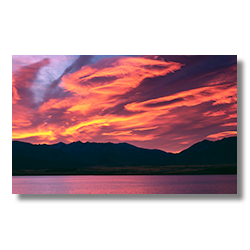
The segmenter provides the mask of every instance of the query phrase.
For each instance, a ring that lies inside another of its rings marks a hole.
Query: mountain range
[[[155,149],[146,149],[137,147],[127,143],[99,143],[89,142],[83,143],[79,141],[66,144],[61,142],[56,144],[49,145],[45,144],[33,144],[25,142],[16,141],[12,141],[12,169],[14,173],[21,170],[36,170],[45,169],[49,170],[62,169],[80,169],[92,167],[118,168],[142,166],[147,166],[154,167],[176,165],[207,165],[230,164],[237,164],[237,137],[231,137],[216,141],[204,140],[195,144],[179,153],[169,153]]]

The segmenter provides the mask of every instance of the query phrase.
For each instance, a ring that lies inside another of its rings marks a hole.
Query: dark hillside
[[[63,173],[64,169],[71,171],[70,169],[77,169],[81,172],[83,169],[96,167],[113,168],[144,167],[148,166],[157,170],[164,166],[180,166],[190,165],[194,166],[216,165],[228,165],[232,164],[236,166],[237,162],[237,137],[229,137],[214,142],[206,140],[199,142],[177,154],[167,153],[160,150],[153,150],[141,148],[125,143],[120,143],[116,144],[112,143],[83,143],[79,141],[68,144],[60,143],[49,145],[35,145],[28,143],[16,141],[12,141],[12,161],[13,159],[12,169],[14,174],[20,171],[32,170],[37,171],[44,170],[48,171],[58,169]],[[224,173],[229,172],[223,168]],[[108,172],[112,174],[112,169]],[[194,171],[193,166],[191,171]]]

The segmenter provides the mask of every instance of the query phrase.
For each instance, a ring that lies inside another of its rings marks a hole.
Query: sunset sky
[[[215,140],[237,135],[237,56],[164,56],[160,55],[146,56],[75,56],[12,56],[12,139],[34,143],[44,143],[51,144],[59,142],[70,143],[75,141],[90,142],[126,142],[139,147],[160,149],[169,152],[178,152],[203,139]]]

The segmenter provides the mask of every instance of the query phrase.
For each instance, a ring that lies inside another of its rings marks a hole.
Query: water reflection
[[[185,175],[181,176],[153,175],[136,175],[118,176],[112,175],[114,176],[12,176],[12,193],[15,194],[237,194],[237,175]]]

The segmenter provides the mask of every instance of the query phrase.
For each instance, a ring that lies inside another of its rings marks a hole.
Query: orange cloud
[[[104,135],[131,135],[133,131],[131,130],[127,130],[129,131],[117,131],[106,133],[101,133]]]
[[[68,136],[77,137],[82,132],[86,137],[96,135],[103,127],[112,126],[118,129],[134,128],[140,131],[153,129],[154,127],[145,128],[145,124],[154,118],[158,114],[150,115],[141,114],[126,116],[109,115],[101,116],[96,115],[88,117],[92,113],[96,113],[117,105],[121,100],[113,95],[117,94],[121,95],[140,85],[145,78],[151,77],[162,76],[180,69],[182,65],[180,63],[159,61],[145,58],[121,58],[113,61],[108,67],[96,68],[92,65],[84,66],[78,71],[64,76],[61,84],[66,90],[75,92],[74,96],[65,98],[60,100],[56,99],[52,99],[42,105],[39,109],[39,113],[51,113],[49,111],[65,109],[64,114],[68,117],[69,125],[65,124],[60,131],[62,136]],[[103,135],[107,135],[122,139],[118,136],[125,134],[121,132],[115,132],[103,133]],[[79,117],[79,115],[85,117],[82,122],[77,119],[72,123],[72,117]],[[148,137],[145,136],[139,140],[147,140]],[[142,125],[144,128],[137,128]]]
[[[63,97],[59,95],[45,101],[38,107],[33,107],[30,101],[32,96],[29,91],[40,67],[47,65],[48,61],[23,68],[13,74],[12,86],[13,98],[13,139],[28,139],[32,142],[57,142],[62,141],[66,142],[79,141],[119,141],[136,142],[136,145],[145,146],[144,142],[156,141],[161,143],[161,149],[167,149],[170,144],[177,144],[177,139],[179,146],[168,151],[179,151],[185,144],[185,147],[201,139],[195,137],[198,130],[201,137],[213,139],[234,135],[236,131],[217,132],[228,127],[233,130],[237,125],[237,94],[236,71],[231,67],[228,72],[212,74],[212,79],[202,78],[202,85],[194,85],[191,89],[179,91],[172,88],[176,83],[178,87],[178,77],[174,78],[176,74],[184,68],[184,64],[177,62],[167,62],[157,57],[116,57],[98,61],[94,64],[89,64],[72,73],[68,73],[63,76],[59,88],[69,94]],[[153,93],[156,81],[162,81],[165,92],[158,88],[157,93]],[[171,77],[176,81],[172,86],[168,82]],[[145,91],[147,95],[140,95],[139,89]],[[207,133],[207,127],[213,131]],[[205,76],[210,77],[211,73]],[[170,78],[163,78],[168,75]]]
[[[233,123],[228,123],[222,124],[219,126],[236,126],[237,128],[237,122],[231,122]]]
[[[224,111],[219,111],[215,112],[211,111],[208,111],[206,112],[202,115],[209,116],[222,116],[226,114],[226,112]]]
[[[92,67],[92,65],[87,66],[83,66],[80,70],[72,74],[65,75],[62,79],[61,85],[68,90],[84,96],[93,93],[98,94],[102,94],[107,99],[111,96],[116,94],[120,95],[127,92],[133,88],[135,88],[146,78],[151,78],[168,74],[180,69],[183,65],[179,63],[175,62],[169,62],[161,61],[138,57],[125,57],[111,61],[108,67]]]
[[[214,134],[209,135],[206,137],[207,139],[218,140],[224,138],[224,137],[237,136],[237,131],[225,131],[223,132],[222,132]]]
[[[152,127],[139,128],[133,129],[136,131],[143,131],[152,130],[157,128],[160,126],[156,126]]]
[[[189,141],[183,141],[181,142],[179,143],[181,144],[185,144],[183,145],[188,144],[191,142]]]
[[[230,114],[228,117],[228,119],[235,118],[237,118],[237,113],[233,113],[235,114]],[[237,111],[237,105],[235,110],[234,108],[234,111]]]
[[[168,96],[158,98],[145,101],[144,102],[127,104],[125,108],[130,111],[140,111],[159,110],[163,110],[167,111],[170,109],[186,106],[187,107],[195,106],[205,102],[213,101],[213,105],[221,104],[230,103],[237,101],[237,85],[227,84],[222,86],[218,85],[219,86],[204,87],[181,92]],[[217,112],[217,115],[221,115],[223,111],[219,113]]]
[[[14,133],[15,129],[23,128],[26,129],[30,126],[32,125],[31,119],[32,121],[33,114],[30,113],[30,110],[24,107],[21,109],[20,109],[17,107],[13,106],[12,111],[12,125],[13,131]],[[19,134],[18,132],[17,134]]]
[[[16,85],[15,80],[13,76],[13,73],[12,76],[12,104],[16,104],[19,99],[20,101],[20,98],[18,94],[18,92],[16,88]]]

